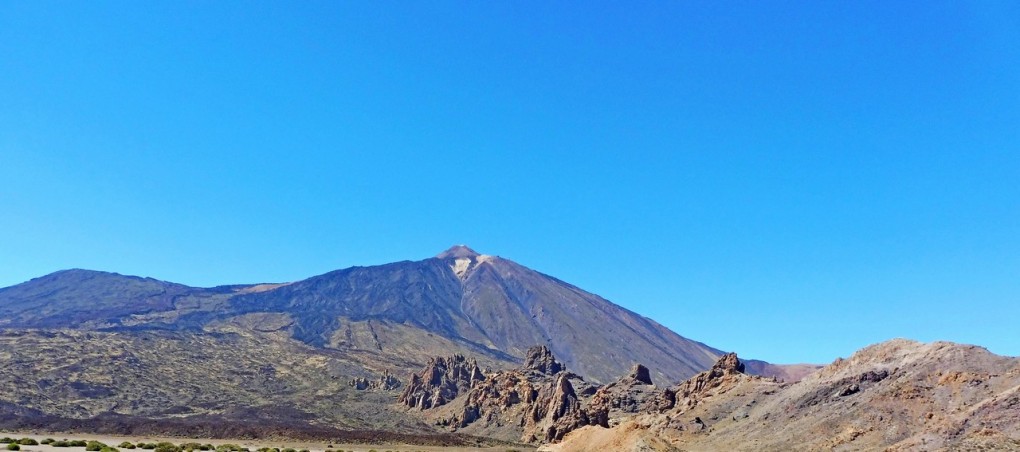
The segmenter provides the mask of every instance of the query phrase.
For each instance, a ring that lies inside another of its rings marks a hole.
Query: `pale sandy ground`
[[[417,451],[428,452],[453,452],[482,451],[505,452],[511,450],[529,452],[535,450],[516,446],[490,447],[486,448],[401,445],[397,444],[381,445],[349,444],[332,443],[332,448],[327,447],[328,443],[318,442],[306,442],[282,440],[234,440],[170,437],[94,435],[57,433],[53,434],[43,434],[32,432],[18,432],[0,431],[0,437],[8,437],[16,439],[33,438],[39,441],[46,438],[52,438],[56,440],[69,439],[96,440],[115,447],[122,442],[127,441],[135,444],[142,443],[156,443],[164,441],[176,444],[193,443],[218,445],[223,444],[234,444],[248,448],[253,452],[262,447],[294,448],[298,450],[307,449],[311,452],[338,452],[343,451],[366,452],[373,450],[380,452],[413,452]],[[84,447],[52,447],[45,444],[35,446],[21,446],[21,452],[84,452]],[[137,449],[132,450],[120,449],[121,452],[152,452],[151,450]],[[0,450],[6,452],[5,448]]]

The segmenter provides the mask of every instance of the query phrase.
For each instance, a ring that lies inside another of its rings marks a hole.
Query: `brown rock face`
[[[569,432],[592,422],[581,398],[593,394],[597,388],[576,375],[566,371],[547,348],[542,346],[529,348],[524,365],[519,368],[496,373],[473,382],[473,386],[461,394],[461,407],[454,409],[452,404],[438,411],[435,424],[449,426],[460,431],[489,435],[496,434],[502,438],[532,442],[558,441]],[[432,394],[437,390],[410,391],[412,387],[426,388],[424,381],[431,371],[427,369],[420,374],[415,375],[406,393],[413,393],[404,404],[430,410],[441,405],[421,398]],[[438,395],[448,402],[452,391]]]
[[[703,372],[682,383],[674,390],[667,390],[667,392],[672,391],[672,395],[666,393],[665,398],[674,398],[678,404],[683,401],[686,408],[696,405],[705,393],[731,382],[738,376],[743,375],[744,365],[740,362],[735,353],[729,353],[718,360],[709,371]]]
[[[467,360],[462,354],[446,358],[440,357],[431,359],[428,365],[420,373],[412,375],[410,381],[398,400],[402,404],[412,408],[427,409],[443,405],[470,389],[477,383],[485,379],[475,360]]]
[[[628,377],[635,382],[640,384],[651,385],[653,384],[650,375],[649,369],[643,365],[637,363],[632,369]]]
[[[722,372],[722,374],[733,373],[744,373],[745,367],[738,358],[736,353],[728,353],[719,359],[712,367],[711,371],[715,371]]]
[[[640,363],[632,368],[630,374],[615,382],[598,389],[587,406],[587,413],[592,424],[607,427],[620,418],[624,416],[644,412],[658,411],[660,394],[652,383],[648,369]]]
[[[536,371],[548,375],[554,375],[564,370],[564,366],[558,362],[546,346],[536,346],[528,349],[527,351],[524,368]]]
[[[576,395],[568,377],[564,372],[558,376],[548,407],[548,414],[545,420],[545,424],[550,424],[545,429],[545,441],[560,441],[566,433],[589,424],[589,420],[585,411],[581,409],[581,404]]]

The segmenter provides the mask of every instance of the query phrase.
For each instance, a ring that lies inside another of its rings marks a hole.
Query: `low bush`
[[[154,448],[154,452],[182,452],[181,448],[174,444],[169,442],[161,442],[156,444]]]
[[[4,444],[13,443],[14,441],[12,438],[8,437],[2,437],[4,438],[0,438],[0,444]]]
[[[47,438],[40,441],[40,444],[47,445],[54,443],[56,441],[52,438]]]
[[[6,449],[10,451],[16,451],[20,450],[20,446],[17,443],[11,442],[7,444]]]
[[[71,447],[87,447],[88,443],[87,441],[83,440],[72,440],[68,441],[68,446]]]
[[[150,450],[155,449],[156,445],[157,444],[151,443],[146,443],[142,444],[139,444],[138,447],[142,449],[145,449]]]
[[[23,438],[18,441],[18,444],[23,445],[39,445],[38,441],[32,438]]]
[[[89,452],[98,452],[109,446],[101,442],[93,440],[89,440],[85,446],[85,450]]]

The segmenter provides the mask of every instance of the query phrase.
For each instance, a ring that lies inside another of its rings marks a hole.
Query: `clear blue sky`
[[[293,280],[339,268],[429,257],[458,242],[511,259],[585,288],[709,345],[776,362],[827,362],[871,343],[895,337],[977,343],[1001,354],[1020,355],[1020,3],[1010,1],[862,2],[235,2],[125,2],[7,1],[0,8],[0,287],[73,266],[142,275],[194,285]]]

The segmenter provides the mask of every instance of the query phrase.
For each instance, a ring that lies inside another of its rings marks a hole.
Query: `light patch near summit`
[[[471,268],[472,260],[468,258],[461,258],[455,260],[453,265],[451,267],[456,275],[460,278],[463,279],[468,270]]]
[[[468,273],[482,263],[493,261],[493,257],[488,255],[478,255],[474,258],[467,257],[455,259],[453,264],[451,267],[457,277],[462,280],[466,279]]]

